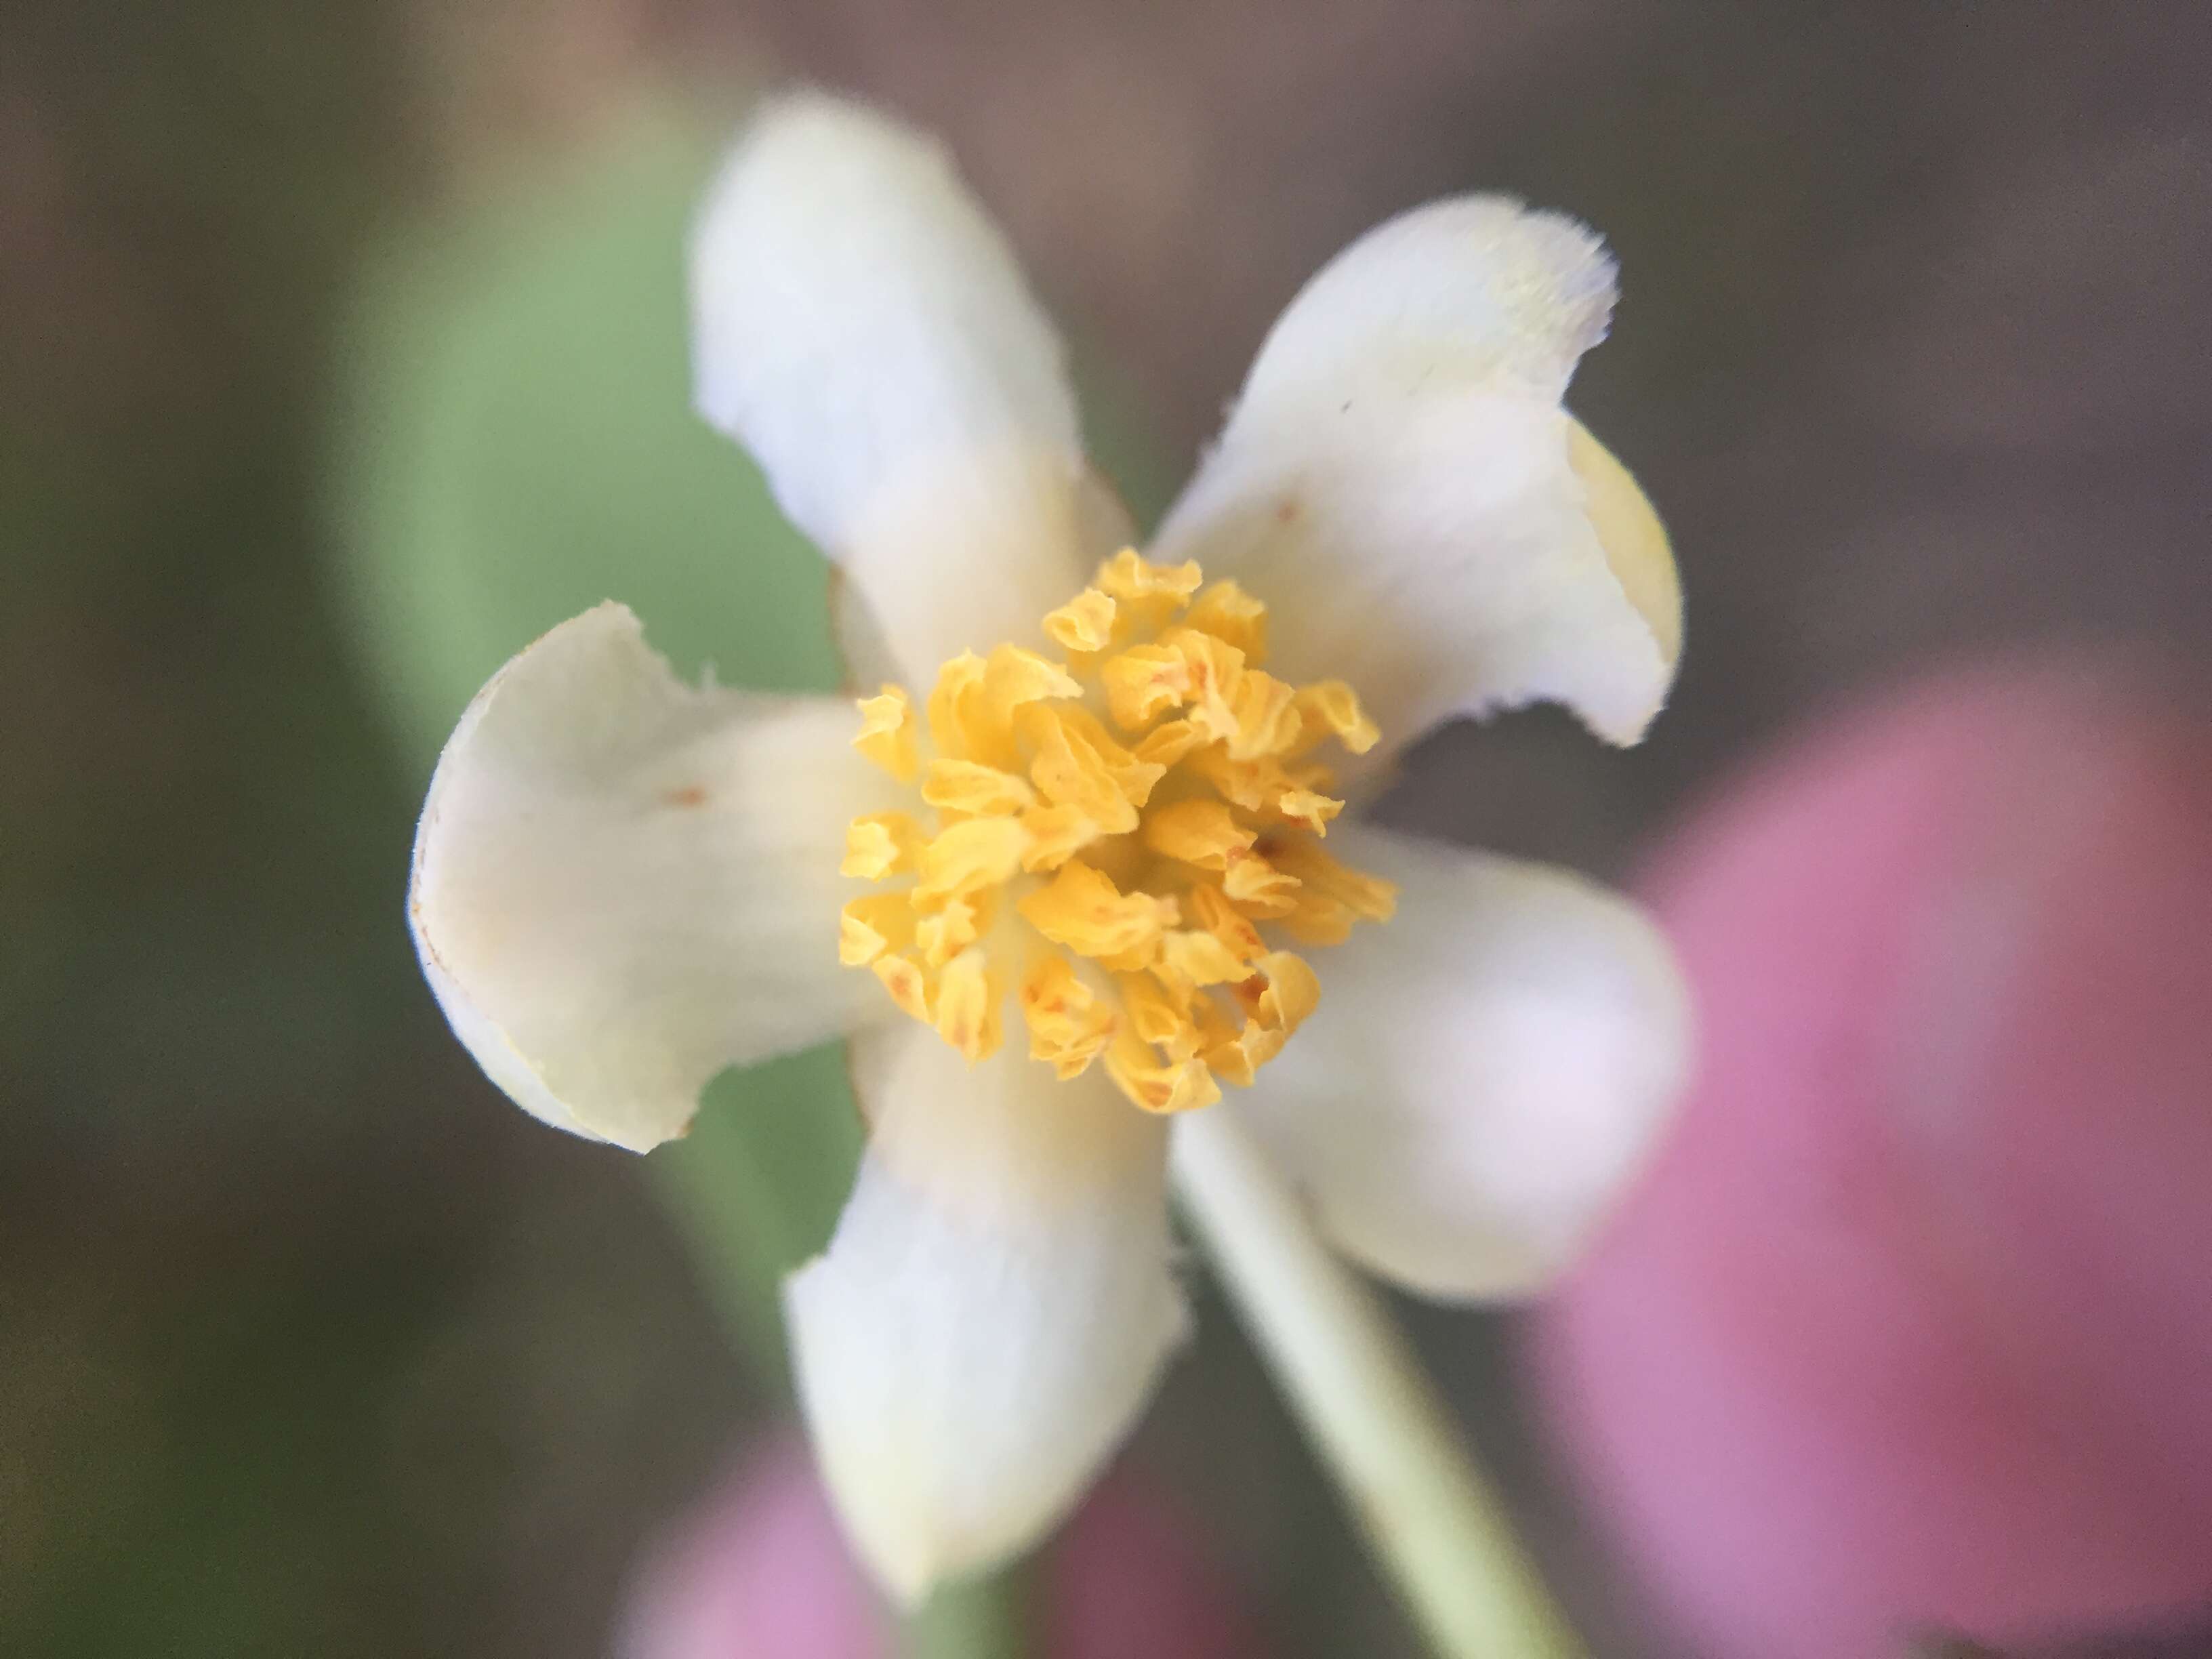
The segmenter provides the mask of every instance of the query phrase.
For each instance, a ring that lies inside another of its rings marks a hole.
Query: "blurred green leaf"
[[[427,763],[469,697],[500,665],[542,631],[605,599],[619,598],[642,616],[653,641],[686,672],[712,663],[725,682],[770,690],[835,690],[839,672],[826,617],[827,566],[776,511],[751,463],[691,413],[684,268],[690,216],[720,135],[661,111],[489,207],[476,222],[419,231],[374,270],[343,360],[347,415],[337,471],[342,596],[399,731]]]
[[[372,267],[341,363],[344,419],[335,472],[339,600],[375,692],[422,779],[465,702],[507,659],[554,624],[609,597],[638,611],[653,643],[689,675],[711,665],[723,683],[769,690],[832,690],[840,674],[827,623],[827,566],[778,513],[747,458],[694,416],[690,402],[684,262],[690,215],[722,133],[662,109],[647,112],[600,148],[557,164],[467,222],[423,226]],[[781,1274],[822,1245],[848,1188],[860,1139],[838,1045],[717,1079],[690,1139],[652,1158],[743,1343],[770,1376],[782,1365],[775,1291]]]
[[[735,1270],[712,1274],[708,1289],[763,1374],[783,1377],[785,1361],[778,1290],[782,1277],[822,1248],[853,1181],[864,1136],[845,1068],[844,1044],[835,1043],[750,1068],[726,1073],[708,1086],[701,1111],[686,1140],[651,1155],[666,1200],[706,1262],[726,1264]]]

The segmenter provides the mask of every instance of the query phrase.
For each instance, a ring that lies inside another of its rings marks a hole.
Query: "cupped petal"
[[[1154,556],[1200,559],[1209,574],[1236,577],[1269,604],[1273,653],[1291,675],[1350,679],[1393,745],[1409,742],[1437,720],[1540,701],[1563,702],[1607,740],[1633,743],[1665,701],[1680,643],[1680,591],[1663,529],[1634,480],[1559,404],[1577,360],[1605,335],[1614,297],[1614,265],[1595,234],[1573,220],[1494,197],[1468,197],[1419,208],[1370,232],[1322,269],[1280,318],[1262,348],[1218,443],[1161,528]]]
[[[1250,1121],[1315,1203],[1321,1226],[1342,1250],[1373,1271],[1425,1296],[1484,1299],[1534,1291],[1565,1266],[1644,1158],[1684,1084],[1691,1048],[1689,998],[1670,950],[1651,921],[1630,901],[1565,871],[1352,825],[1333,830],[1329,845],[1350,863],[1401,884],[1396,917],[1360,930],[1320,960],[1322,1004],[1253,1088]]]
[[[1039,618],[1080,587],[1085,575],[1079,495],[1084,465],[1078,418],[1060,341],[1001,237],[937,144],[870,110],[811,93],[775,100],[756,118],[711,189],[695,230],[691,264],[696,401],[707,420],[753,452],[786,513],[843,568],[909,681],[923,682],[950,656],[1037,635]]]
[[[636,617],[609,603],[559,626],[509,662],[476,697],[440,757],[417,830],[408,909],[419,958],[447,1019],[489,1076],[527,1111],[557,1127],[641,1152],[683,1133],[714,1073],[832,1037],[880,1010],[870,978],[841,969],[836,952],[845,824],[896,792],[849,746],[857,721],[849,705],[834,700],[776,698],[684,684],[646,643]]]
[[[903,1021],[855,1037],[852,1051],[855,1088],[873,1130],[858,1183],[827,1251],[787,1281],[786,1306],[801,1400],[830,1491],[858,1552],[896,1596],[914,1601],[940,1579],[981,1570],[1028,1546],[1068,1508],[1126,1433],[1186,1326],[1164,1217],[1164,1124],[1131,1108],[1096,1068],[1069,1083],[1010,1048],[972,1067],[927,1027]]]

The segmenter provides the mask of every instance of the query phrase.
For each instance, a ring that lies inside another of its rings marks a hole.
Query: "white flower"
[[[760,459],[783,507],[839,567],[847,651],[887,688],[861,705],[682,684],[613,604],[560,626],[507,664],[464,714],[432,781],[416,842],[410,915],[424,969],[454,1029],[496,1084],[550,1124],[641,1152],[682,1133],[715,1072],[846,1034],[871,1146],[829,1249],[788,1282],[787,1304],[802,1398],[829,1482],[859,1550],[902,1597],[1022,1548],[1066,1508],[1127,1431],[1185,1326],[1165,1215],[1166,1137],[1182,1108],[1244,1112],[1339,1248],[1423,1294],[1479,1298],[1528,1292],[1559,1269],[1650,1140],[1686,1063],[1685,999],[1664,944],[1635,908],[1568,873],[1330,820],[1394,749],[1450,715],[1556,699],[1609,741],[1634,742],[1663,702],[1679,646],[1678,589],[1663,532],[1632,479],[1560,406],[1576,360],[1605,333],[1613,266],[1585,227],[1496,197],[1446,199],[1384,223],[1325,267],[1276,325],[1213,451],[1141,559],[1110,496],[1087,474],[1060,346],[1002,242],[937,148],[870,112],[810,95],[771,105],[728,161],[700,220],[692,262],[698,405]]]

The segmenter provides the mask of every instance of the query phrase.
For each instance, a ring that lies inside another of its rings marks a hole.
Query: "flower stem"
[[[1317,1237],[1304,1210],[1231,1112],[1218,1109],[1185,1115],[1175,1125],[1173,1167],[1180,1200],[1259,1347],[1407,1608],[1441,1659],[1582,1659],[1587,1651],[1547,1593],[1410,1351],[1373,1294]]]
[[[1032,1569],[1019,1563],[984,1578],[940,1586],[927,1602],[903,1620],[896,1650],[903,1659],[1028,1659],[1031,1653],[1030,1583]]]

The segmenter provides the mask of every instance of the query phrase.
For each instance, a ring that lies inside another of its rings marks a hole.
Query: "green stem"
[[[1285,1395],[1347,1498],[1352,1512],[1407,1608],[1441,1659],[1583,1659],[1587,1652],[1540,1582],[1437,1396],[1374,1295],[1317,1237],[1303,1208],[1229,1110],[1188,1113],[1176,1123],[1173,1167],[1181,1202]]]
[[[1018,1564],[988,1577],[942,1586],[902,1625],[899,1650],[903,1659],[1027,1659],[1031,1651],[1030,1573],[1026,1565]]]

